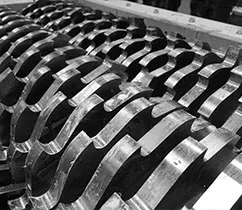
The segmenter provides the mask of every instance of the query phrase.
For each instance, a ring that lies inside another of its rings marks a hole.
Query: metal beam
[[[197,39],[201,40],[210,44],[212,48],[219,50],[227,49],[231,45],[242,45],[242,28],[237,26],[232,25],[219,22],[206,19],[192,16],[180,13],[165,10],[136,3],[118,0],[75,0],[82,4],[96,9],[100,9],[107,12],[110,12],[118,16],[127,17],[132,19],[139,18],[144,20],[145,25],[150,26],[156,26],[162,29],[163,31],[168,32],[174,31],[186,37],[189,41],[193,41]]]
[[[19,11],[23,8],[27,6],[29,4],[34,2],[34,0],[1,0],[0,3],[0,5],[4,5],[8,6],[14,10]]]

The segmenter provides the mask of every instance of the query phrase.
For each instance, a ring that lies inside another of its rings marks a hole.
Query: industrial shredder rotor
[[[211,44],[200,40],[189,41],[175,32],[166,33],[165,29],[154,26],[135,25],[132,21],[122,17],[77,3],[54,1],[37,1],[27,6],[19,14],[6,7],[0,7],[0,171],[0,195],[4,197],[9,209],[32,209],[49,210],[53,209],[88,210],[100,209],[104,210],[179,209],[185,210],[224,209],[242,209],[241,157],[241,137],[242,117],[241,113],[242,83],[242,49],[238,46],[231,46],[222,52],[213,49]]]

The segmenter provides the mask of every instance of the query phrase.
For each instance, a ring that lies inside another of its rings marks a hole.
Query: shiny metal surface
[[[139,19],[130,19],[78,4],[61,1],[36,1],[21,11],[21,15],[5,7],[0,7],[0,168],[0,195],[6,197],[4,202],[8,203],[9,209],[72,210],[128,210],[179,209],[186,210],[241,209],[241,122],[241,47],[231,45],[227,50],[221,51],[211,49],[210,44],[198,39],[188,43],[187,38],[173,32],[168,33],[161,28],[147,26]],[[128,7],[132,4],[126,1]]]

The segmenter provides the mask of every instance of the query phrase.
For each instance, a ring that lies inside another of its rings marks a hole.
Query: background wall
[[[182,13],[189,14],[190,14],[190,0],[182,0],[181,6],[180,7],[178,11]]]

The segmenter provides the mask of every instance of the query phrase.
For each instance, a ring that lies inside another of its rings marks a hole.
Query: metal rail
[[[118,0],[75,0],[82,4],[97,9],[115,14],[116,16],[127,17],[131,19],[139,18],[143,19],[145,25],[150,26],[156,26],[162,29],[167,32],[175,31],[188,39],[188,41],[193,41],[197,39],[201,40],[210,44],[212,48],[219,50],[223,50],[231,45],[242,45],[242,28],[237,26],[232,25],[219,22],[206,19],[192,16],[180,13],[165,10],[148,6],[130,2]]]
[[[34,0],[1,0],[0,2],[0,6],[3,5],[4,5],[8,6],[14,10],[19,11],[23,8],[27,6],[29,4],[34,2]]]

